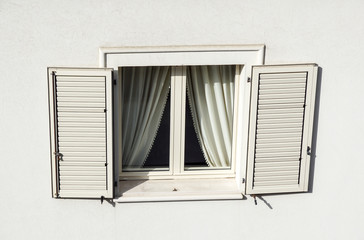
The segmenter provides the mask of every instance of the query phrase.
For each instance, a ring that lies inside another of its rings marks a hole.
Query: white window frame
[[[249,80],[251,77],[251,69],[253,65],[260,65],[264,64],[264,53],[265,47],[262,43],[257,45],[237,45],[203,46],[177,46],[155,47],[101,47],[99,50],[99,67],[105,67],[117,70],[120,66],[124,67],[129,66],[177,66],[200,65],[242,65],[238,81],[234,84],[239,97],[234,108],[234,123],[235,131],[233,135],[237,137],[233,140],[233,150],[232,159],[236,159],[236,163],[232,164],[231,171],[223,172],[220,174],[212,173],[208,171],[201,171],[197,174],[193,174],[185,172],[179,176],[174,176],[173,179],[198,178],[234,177],[239,191],[243,193],[245,189],[245,185],[246,159],[248,147],[248,133],[250,94],[250,89]],[[115,164],[120,166],[115,168],[117,180],[122,180],[126,173],[121,174],[121,167],[118,160],[122,158],[118,146],[114,149],[117,160]],[[155,173],[159,175],[153,178],[154,172],[145,173],[147,179],[170,179],[172,176],[163,176],[158,173]],[[119,145],[121,141],[121,134],[115,134],[115,147]],[[114,113],[115,119],[115,124],[121,117],[121,113],[118,111]],[[120,94],[114,94],[116,103],[121,103]],[[121,131],[121,127],[114,124],[116,133]],[[119,91],[122,89],[116,87],[114,91]]]
[[[159,170],[147,171],[123,171],[122,166],[119,166],[119,175],[121,179],[173,179],[196,178],[204,177],[205,178],[218,178],[235,177],[235,166],[236,160],[234,154],[231,158],[230,167],[226,168],[208,168],[204,167],[199,169],[190,166],[188,171],[184,166],[185,144],[185,104],[187,104],[186,95],[186,67],[182,66],[172,66],[171,72],[171,117],[170,124],[172,125],[170,137],[170,148],[169,171],[163,171]],[[243,66],[239,65],[235,65],[235,77],[234,79],[235,85],[239,82],[240,74]],[[235,130],[236,129],[237,119],[237,107],[234,105],[233,128]],[[234,102],[239,102],[239,88],[235,88],[234,98]],[[233,134],[233,142],[235,142],[236,135],[235,132]],[[233,145],[232,149],[232,153],[236,152]],[[119,71],[119,79],[121,79],[121,74]],[[180,131],[176,131],[176,129],[180,129]]]

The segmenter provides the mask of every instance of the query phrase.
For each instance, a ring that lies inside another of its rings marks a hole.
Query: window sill
[[[136,180],[122,181],[119,188],[120,197],[113,201],[121,203],[124,202],[146,202],[169,201],[185,201],[208,200],[234,200],[243,199],[242,193],[238,190],[235,179],[187,179],[183,180]]]

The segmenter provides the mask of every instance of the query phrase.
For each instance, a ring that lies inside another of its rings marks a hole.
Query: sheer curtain
[[[211,167],[229,167],[230,163],[232,147],[233,111],[234,88],[235,66],[192,66],[187,69],[187,91],[196,133],[207,164]]]
[[[122,96],[122,163],[123,167],[142,168],[152,146],[158,130],[165,106],[169,90],[170,82],[170,67],[125,67],[122,73],[122,87],[123,91]]]

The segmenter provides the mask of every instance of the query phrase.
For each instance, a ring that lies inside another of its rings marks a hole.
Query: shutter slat
[[[278,142],[272,143],[273,142],[267,143],[256,143],[257,148],[269,149],[270,148],[277,148],[282,147],[280,148],[293,147],[301,147],[301,142],[299,138],[297,141],[286,141],[282,140]]]
[[[269,152],[267,153],[284,152],[296,152],[300,153],[301,146],[295,147],[282,147],[270,148],[263,145],[257,145],[256,148],[256,153],[264,153]]]
[[[273,123],[269,124],[267,123],[263,123],[258,121],[259,130],[260,129],[275,129],[280,128],[278,129],[287,128],[298,128],[302,127],[302,122],[286,123]]]
[[[58,112],[58,118],[63,117],[80,118],[105,118],[105,113],[103,112]]]
[[[75,147],[73,146],[82,147],[105,147],[106,145],[107,144],[103,141],[93,142],[74,141],[76,142],[68,141],[64,141],[66,142],[60,142],[60,145],[64,147]]]
[[[57,92],[57,97],[76,97],[89,98],[93,98],[98,97],[96,98],[103,97],[103,98],[105,97],[105,93],[103,92],[69,92],[65,91],[67,92]]]
[[[296,155],[292,155],[294,156],[283,156],[273,157],[275,156],[257,157],[255,159],[255,163],[267,163],[282,162],[286,162],[299,161],[299,157],[298,159]]]
[[[105,167],[104,170],[96,171],[90,171],[92,170],[84,171],[76,171],[64,170],[60,169],[60,175],[63,176],[102,176],[106,177]]]
[[[306,73],[304,72],[291,72],[289,73],[264,73],[260,74],[260,78],[261,80],[268,79],[287,79],[289,80],[297,78],[305,78],[306,80]]]
[[[282,181],[267,181],[259,182],[255,183],[256,187],[259,187],[270,186],[274,187],[282,185],[286,185],[293,188],[293,189],[297,187],[298,181],[296,180],[284,180]],[[263,189],[262,189],[263,191],[265,190]]]
[[[60,193],[62,193],[62,190],[82,190],[80,191],[85,190],[105,190],[105,185],[104,187],[105,183],[103,186],[87,185],[62,185],[61,183],[60,188]]]
[[[302,113],[301,115],[295,116],[290,116],[283,119],[278,117],[280,116],[284,117],[286,115],[281,115],[277,116],[274,118],[266,118],[258,119],[257,122],[259,124],[272,124],[289,123],[300,123],[302,120]],[[301,118],[298,117],[301,116]]]
[[[105,165],[105,163],[95,162],[90,162],[86,163],[81,161],[79,162],[74,162],[60,161],[59,164],[61,166],[80,166],[97,167],[104,167]]]
[[[64,151],[61,153],[65,156],[66,155],[70,157],[106,157],[106,153],[104,152],[78,152]]]
[[[95,103],[105,103],[105,96],[99,97],[95,97],[96,96],[92,97],[57,97],[58,101],[61,102],[78,102]]]
[[[57,81],[57,88],[64,87],[80,87],[84,88],[93,87],[100,87],[102,88],[106,85],[104,84],[106,83],[97,81],[91,82],[93,81],[88,81],[78,82],[80,81],[74,82],[71,81],[67,82]]]
[[[257,129],[257,138],[261,133],[262,135],[265,134],[282,133],[296,134],[300,134],[302,131],[302,129],[301,128],[282,128],[278,129]]]
[[[68,185],[79,186],[90,186],[88,185],[97,186],[104,186],[106,182],[104,181],[106,180],[96,181],[79,181],[71,180],[73,181],[67,180],[63,180],[62,182],[62,186]]]
[[[105,128],[105,123],[93,122],[61,122],[61,120],[58,124],[59,127],[70,127],[87,128]]]
[[[105,129],[103,128],[94,128],[80,127],[64,126],[60,131],[60,136],[76,136],[80,134],[85,137],[93,136],[96,134],[97,134],[104,137],[105,135]]]
[[[263,144],[274,143],[278,143],[285,142],[285,143],[290,142],[294,143],[297,142],[301,143],[301,138],[299,135],[295,137],[286,137],[278,138],[280,137],[263,138],[257,138],[256,140],[256,144]]]
[[[259,109],[259,115],[263,115],[274,114],[272,115],[280,114],[297,113],[303,113],[303,110],[301,105],[300,105],[295,108],[289,107],[291,108],[275,109]]]
[[[305,98],[301,97],[298,97],[289,99],[281,98],[283,99],[277,99],[272,100],[270,99],[264,100],[260,100],[259,99],[258,104],[263,105],[277,104],[294,103],[299,103],[303,105]]]
[[[297,138],[297,137],[301,139],[301,137],[302,133],[298,131],[299,132],[294,132],[294,133],[290,130],[287,131],[289,132],[273,133],[264,133],[258,134],[257,133],[256,138],[258,142],[261,138],[263,141],[263,139],[268,141],[271,140],[283,138]]]
[[[105,138],[105,134],[102,134],[97,133],[93,134],[88,134],[88,136],[81,136],[76,134],[72,136],[69,136],[59,137],[59,141],[62,142],[68,142],[66,141],[73,142],[97,142],[101,141]]]
[[[253,67],[251,113],[249,144],[247,180],[247,193],[252,194],[282,192],[290,192],[307,190],[308,174],[306,170],[308,165],[307,160],[308,158],[303,149],[308,140],[307,129],[305,120],[312,119],[312,113],[307,111],[312,106],[308,106],[312,101],[312,85],[314,69],[314,65],[291,65],[293,66],[273,67]]]
[[[273,89],[281,90],[288,89],[301,88],[305,88],[306,84],[304,83],[297,83],[291,84],[288,83],[284,84],[267,84],[260,86],[261,91],[262,90]]]
[[[259,95],[259,99],[263,100],[268,99],[277,99],[294,98],[304,98],[305,96],[305,92],[295,92],[297,93],[285,94],[261,94]]]
[[[281,78],[283,79],[261,79],[260,81],[261,85],[273,84],[277,84],[298,83],[305,83],[306,79],[307,78],[299,78],[285,79]]]
[[[60,144],[59,149],[62,152],[96,152],[101,152],[106,151],[106,147],[99,147],[91,146],[93,147],[85,146],[76,146],[78,145],[70,146],[64,146]]]
[[[276,104],[272,104],[272,103],[268,105],[258,105],[258,109],[260,110],[265,109],[270,109],[274,110],[281,109],[294,109],[299,108],[299,110],[302,106],[302,104],[300,103],[292,103]]]
[[[298,159],[297,155],[298,156],[300,155],[300,151],[296,151],[288,152],[290,151],[282,152],[277,151],[273,152],[256,152],[255,156],[257,157],[255,158],[274,157],[296,157],[296,159]]]
[[[284,89],[272,89],[264,90],[260,90],[260,94],[262,95],[267,94],[283,94],[296,93],[300,93],[306,90],[304,89],[306,88],[286,88]]]
[[[302,121],[303,112],[301,113],[282,113],[278,112],[277,114],[263,113],[259,113],[258,116],[258,121],[264,119],[277,119],[283,121],[286,119],[297,118],[301,120]]]
[[[297,174],[298,174],[299,168],[299,166],[289,166],[283,165],[271,167],[262,166],[260,165],[256,165],[255,177],[256,176],[263,176],[271,174],[275,174],[279,175],[282,174],[279,172],[284,172],[293,171]]]
[[[255,182],[259,184],[259,183],[266,182],[290,180],[297,181],[299,175],[297,170],[296,173],[290,172],[283,172],[279,173],[282,175],[269,175],[265,174],[264,177],[255,176],[254,179]]]
[[[105,78],[103,77],[94,77],[96,76],[90,77],[75,77],[69,76],[65,77],[61,76],[57,76],[57,83],[66,82],[72,82],[70,83],[79,82],[83,82],[87,83],[94,82],[100,82],[104,84],[105,84]]]
[[[57,87],[57,92],[82,92],[97,93],[101,93],[105,94],[105,88],[101,87]]]
[[[58,107],[72,107],[81,108],[79,107],[86,108],[105,108],[105,103],[93,102],[59,102],[57,103]]]
[[[61,122],[77,122],[84,123],[88,122],[101,123],[105,123],[105,118],[99,118],[85,117],[81,118],[71,117],[66,116],[68,117],[58,117],[60,123]]]
[[[105,179],[105,177],[103,176],[60,176],[60,180],[65,181],[86,181],[84,182],[89,181],[104,181]]]
[[[78,165],[69,165],[71,166],[64,165],[60,165],[61,172],[62,171],[80,171],[97,172],[104,172],[105,168],[105,166],[91,166],[86,163],[82,166]]]
[[[269,167],[286,166],[299,166],[300,161],[283,161],[281,162],[276,161],[272,162],[258,162],[254,164],[258,167]]]
[[[105,159],[104,157],[92,156],[85,157],[83,156],[63,156],[62,158],[62,162],[90,162],[88,163],[96,162],[101,162],[105,164]]]
[[[57,110],[60,114],[61,112],[76,113],[81,113],[79,114],[86,113],[105,113],[105,108],[103,107],[59,107],[58,105]]]

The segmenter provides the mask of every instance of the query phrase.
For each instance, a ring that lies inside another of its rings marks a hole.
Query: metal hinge
[[[245,181],[245,178],[242,178],[242,182],[244,185]]]
[[[63,160],[63,154],[59,152],[54,152],[54,153],[58,160]]]
[[[308,145],[307,148],[307,155],[311,155],[311,149]]]
[[[114,85],[118,84],[117,83],[116,79],[114,79],[113,82]]]
[[[249,77],[247,77],[247,83],[250,83],[251,82],[251,78]]]

